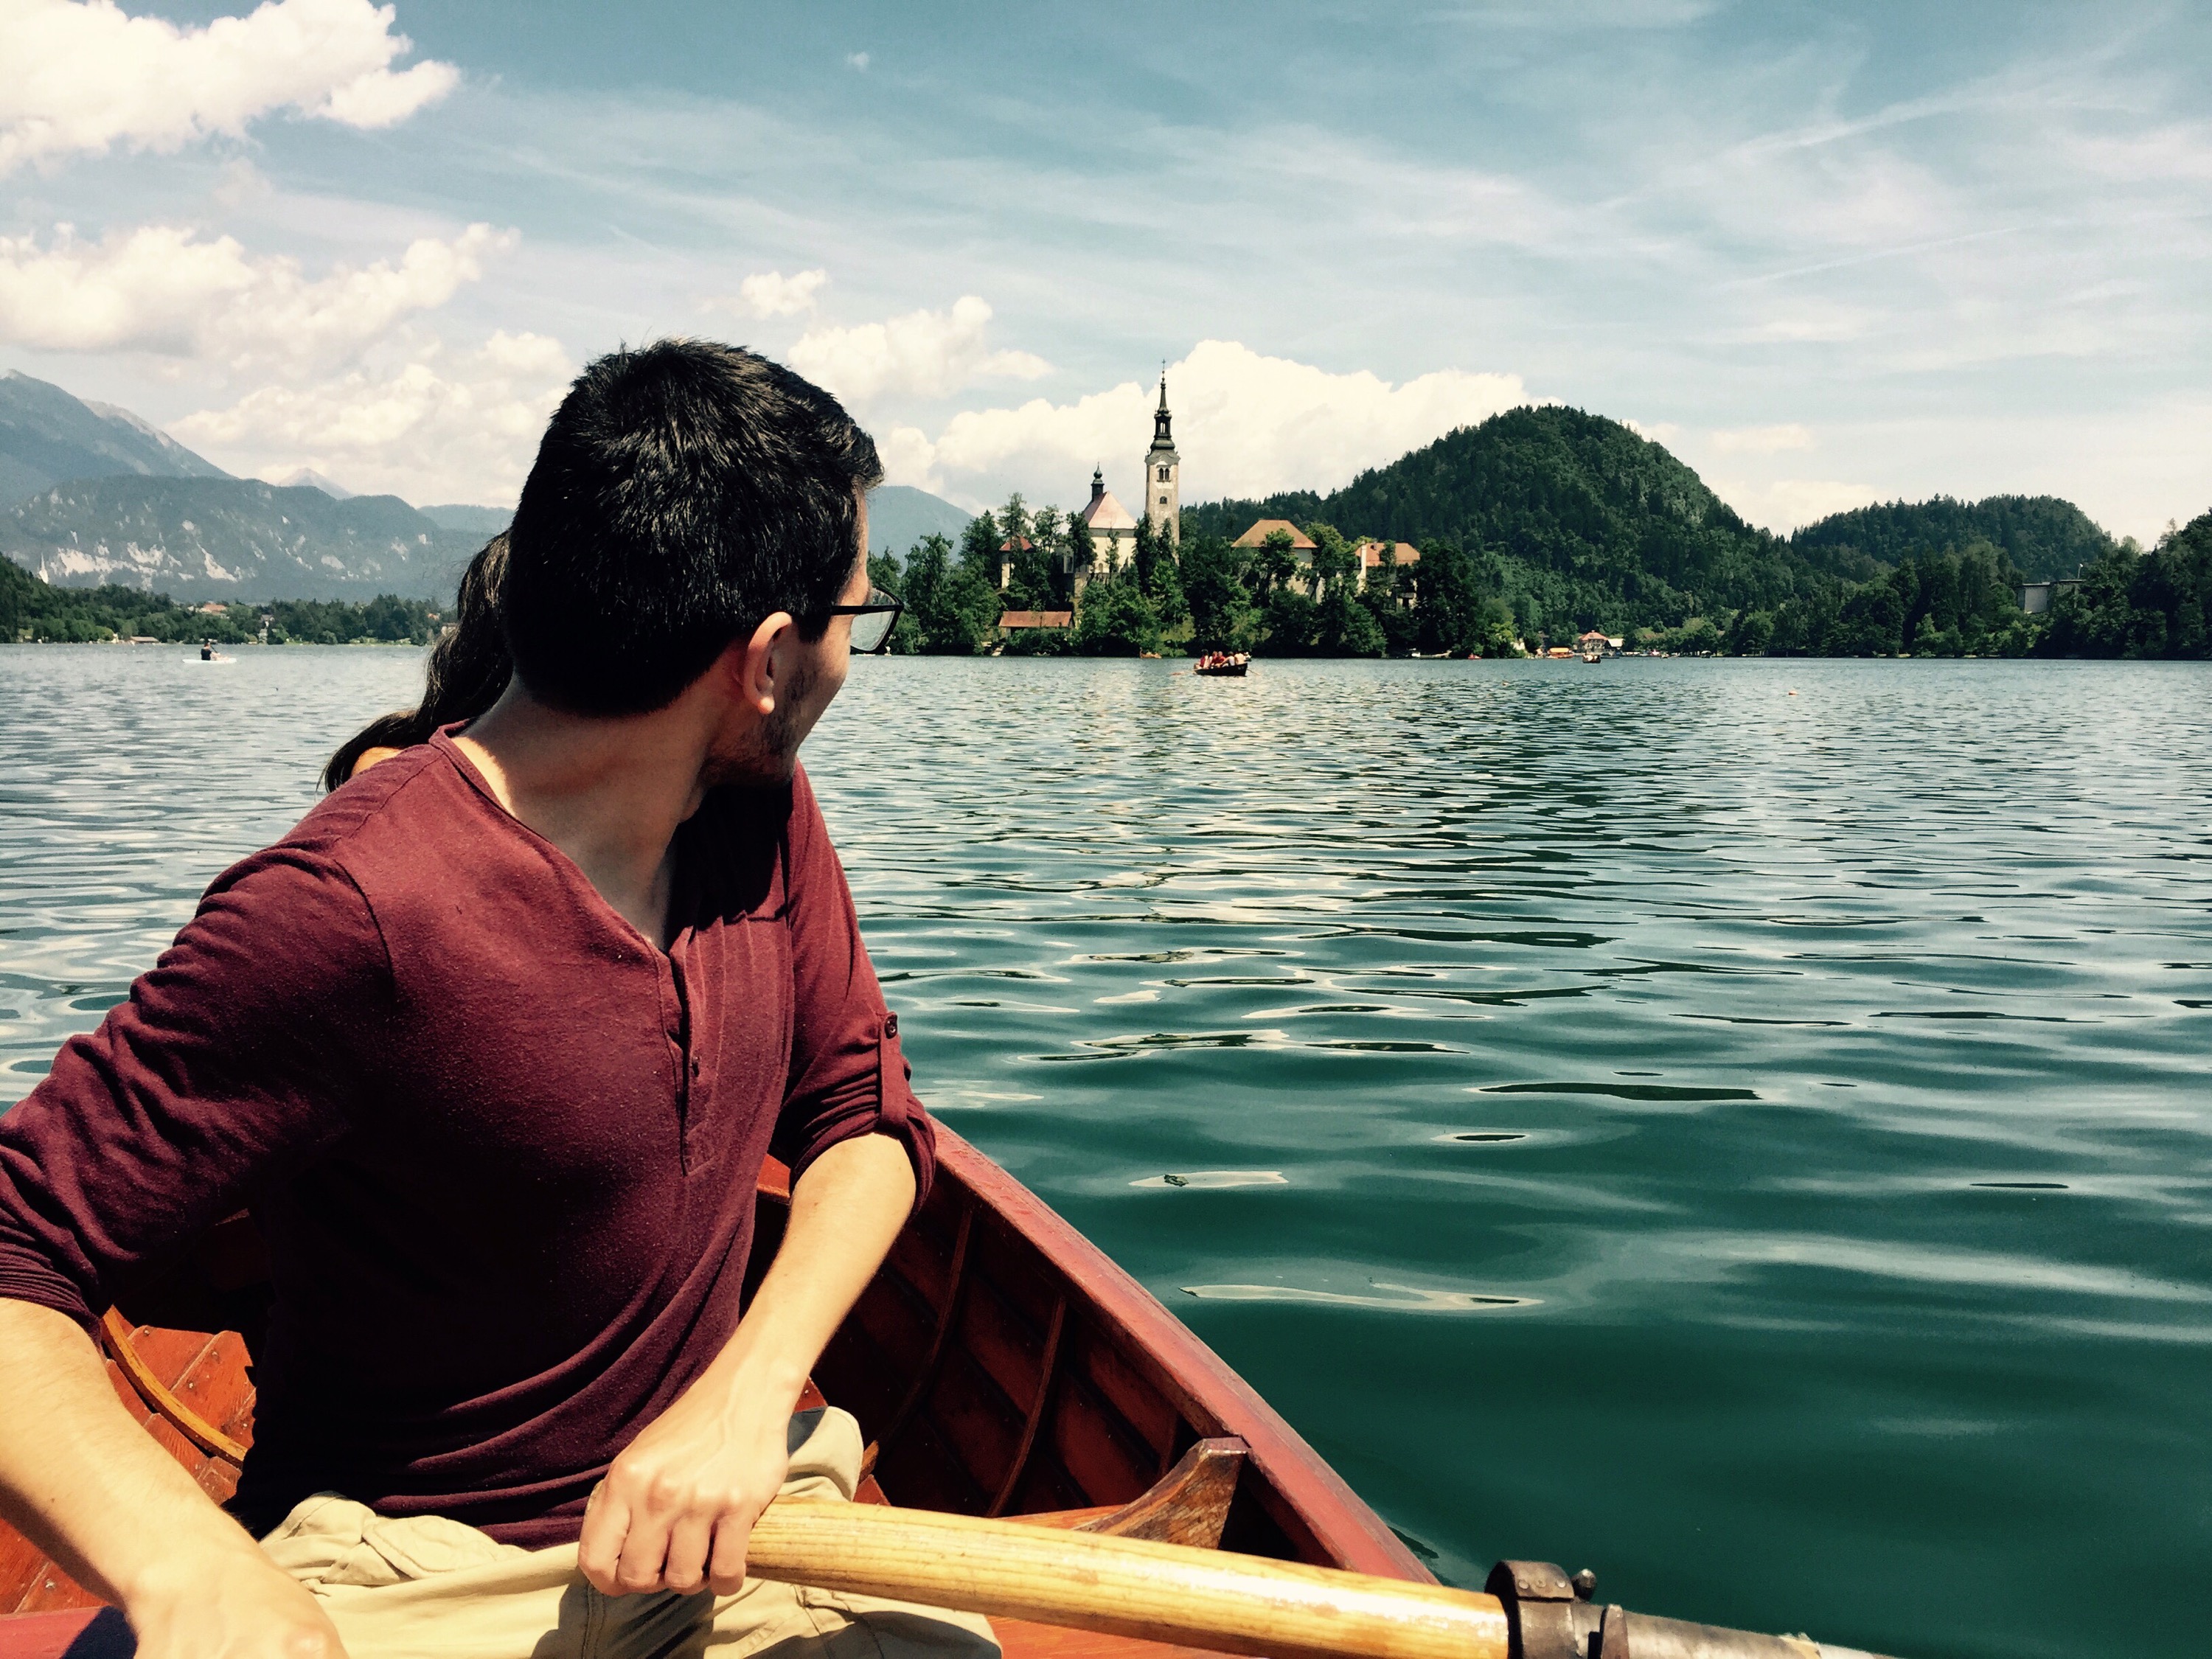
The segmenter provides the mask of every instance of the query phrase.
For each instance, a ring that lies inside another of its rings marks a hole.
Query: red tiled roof
[[[1419,551],[1409,544],[1401,541],[1389,545],[1393,565],[1402,565],[1419,562]],[[1379,542],[1367,542],[1359,546],[1358,552],[1363,566],[1372,568],[1380,565],[1385,544]]]
[[[1036,544],[1025,536],[1007,538],[1000,544],[999,550],[1005,553],[1013,553],[1031,550]]]
[[[1072,626],[1073,612],[1069,611],[1008,611],[1002,614],[998,625],[1002,629],[1064,629]]]
[[[1293,551],[1312,551],[1316,544],[1290,520],[1278,519],[1263,519],[1257,521],[1234,542],[1233,545],[1241,548],[1257,548],[1262,546],[1269,535],[1279,531],[1287,532],[1292,537],[1291,546]]]

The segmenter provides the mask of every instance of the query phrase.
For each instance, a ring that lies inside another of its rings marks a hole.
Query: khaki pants
[[[479,1530],[441,1516],[385,1519],[356,1501],[326,1493],[302,1501],[262,1545],[273,1559],[314,1593],[338,1630],[350,1659],[739,1659],[772,1652],[776,1659],[998,1659],[998,1646],[982,1617],[750,1578],[734,1596],[665,1592],[609,1597],[578,1576],[573,1544],[534,1551],[497,1542]],[[832,1407],[793,1416],[793,1456],[783,1494],[850,1499],[858,1481],[862,1441],[853,1417]]]

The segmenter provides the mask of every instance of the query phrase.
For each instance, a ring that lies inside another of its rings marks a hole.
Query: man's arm
[[[142,1659],[343,1659],[338,1635],[310,1593],[278,1568],[123,1409],[91,1342],[74,1320],[27,1302],[0,1298],[0,1507],[25,1534],[88,1588],[118,1603],[134,1630]]]
[[[819,1354],[878,1268],[911,1210],[916,1183],[905,1144],[887,1135],[872,1134],[840,1142],[818,1156],[794,1187],[788,1229],[773,1265],[738,1331],[705,1372],[618,1456],[589,1501],[579,1548],[579,1568],[595,1588],[613,1594],[657,1590],[734,1592],[743,1583],[750,1528],[777,1492],[787,1471],[787,1422]]]

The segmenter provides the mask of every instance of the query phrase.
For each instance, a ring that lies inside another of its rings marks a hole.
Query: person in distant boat
[[[931,1182],[934,1147],[798,750],[861,651],[884,642],[897,606],[867,586],[865,492],[881,477],[874,446],[828,394],[747,351],[683,340],[610,355],[586,368],[551,419],[511,527],[471,565],[457,629],[431,653],[422,707],[370,726],[331,760],[331,793],[284,838],[222,874],[158,963],[0,1125],[0,1515],[126,1613],[144,1659],[600,1659],[759,1650],[848,1659],[995,1654],[988,1624],[970,1616],[745,1581],[750,1528],[779,1490],[850,1498],[863,1452],[849,1415],[793,1410],[812,1365]],[[227,1516],[119,1407],[87,1332],[212,1224],[244,1206],[269,1243],[274,1285],[251,1450]],[[790,1167],[792,1218],[775,1263],[739,1320],[758,1177],[770,1153]]]

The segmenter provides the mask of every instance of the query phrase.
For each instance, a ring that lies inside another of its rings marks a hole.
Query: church
[[[1180,543],[1180,458],[1174,446],[1164,376],[1162,373],[1153,438],[1141,461],[1141,507],[1154,536]],[[1090,500],[1079,514],[1091,531],[1094,554],[1093,571],[1103,574],[1124,568],[1133,558],[1138,520],[1105,486],[1101,469],[1094,469]]]

